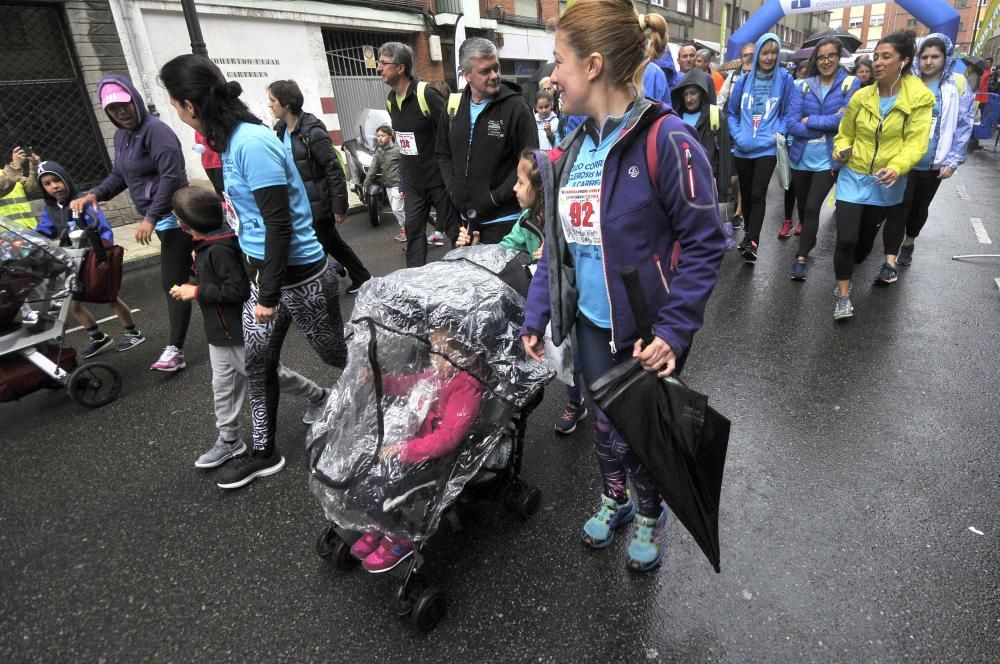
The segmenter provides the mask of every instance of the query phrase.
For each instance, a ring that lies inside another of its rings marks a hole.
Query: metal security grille
[[[9,160],[13,146],[29,147],[44,158],[55,160],[64,165],[80,187],[89,187],[101,181],[110,168],[107,152],[94,118],[91,103],[86,93],[59,9],[55,6],[4,5],[0,25],[0,154],[0,161]]]
[[[411,42],[410,36],[402,33],[384,33],[323,30],[324,40],[341,130],[345,140],[358,138],[361,133],[356,122],[359,112],[367,108],[385,109],[385,101],[389,90],[378,75],[376,69],[367,67],[365,55],[367,49],[377,62],[377,51],[380,45],[389,41]]]

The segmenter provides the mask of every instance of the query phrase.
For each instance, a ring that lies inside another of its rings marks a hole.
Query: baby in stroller
[[[381,494],[374,507],[382,511],[380,517],[384,518],[414,491],[434,486],[440,471],[436,464],[426,463],[446,456],[453,452],[470,432],[479,409],[483,388],[477,380],[463,369],[470,362],[456,341],[454,331],[445,326],[431,332],[429,336],[430,369],[407,375],[381,375],[381,387],[384,395],[405,399],[422,383],[429,383],[433,395],[415,434],[399,442],[383,445],[378,456],[382,463],[396,463],[403,465],[427,464],[426,468],[414,473],[403,472],[401,478],[384,478],[375,493]],[[361,561],[367,572],[378,573],[390,570],[412,554],[414,541],[385,535],[376,527],[364,533],[351,547],[351,554]]]
[[[526,516],[536,508],[541,493],[519,480],[520,450],[526,416],[537,402],[550,375],[543,365],[526,360],[517,342],[524,304],[520,281],[528,281],[519,253],[493,245],[456,249],[440,261],[418,268],[402,270],[366,283],[359,294],[348,327],[348,364],[333,390],[323,416],[312,427],[307,442],[312,488],[332,525],[316,549],[324,556],[336,546],[339,566],[341,547],[351,540],[350,555],[372,573],[386,572],[408,559],[433,534],[444,512],[462,495],[490,498],[529,498],[523,511],[508,503],[513,510]]]

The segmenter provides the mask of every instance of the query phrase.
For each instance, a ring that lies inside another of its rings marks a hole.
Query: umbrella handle
[[[644,345],[648,345],[653,342],[654,338],[652,324],[643,289],[636,267],[632,266],[627,266],[620,272],[625,288],[627,296],[639,333]]]

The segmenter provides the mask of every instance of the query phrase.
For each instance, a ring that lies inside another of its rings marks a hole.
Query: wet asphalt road
[[[781,194],[773,185],[760,259],[754,268],[729,255],[686,374],[733,423],[721,515],[722,575],[716,575],[678,522],[669,524],[669,551],[659,572],[639,577],[624,571],[625,537],[601,553],[584,549],[576,533],[600,494],[588,425],[564,440],[550,430],[566,398],[560,385],[551,385],[529,431],[525,477],[545,491],[543,509],[527,523],[490,503],[467,510],[465,531],[441,534],[429,547],[430,571],[448,593],[449,614],[431,635],[418,635],[388,610],[395,581],[338,572],[312,552],[324,519],[304,480],[302,402],[283,400],[278,443],[290,461],[284,472],[234,492],[223,492],[192,462],[214,439],[208,360],[199,313],[193,318],[186,371],[171,377],[146,370],[162,343],[165,319],[155,267],[128,274],[124,294],[151,341],[128,354],[104,356],[126,376],[123,396],[103,409],[89,412],[48,390],[0,407],[0,662],[400,661],[511,662],[795,662],[996,661],[1000,655],[1000,516],[1000,416],[998,412],[1000,261],[952,262],[949,256],[995,248],[978,243],[968,218],[981,217],[990,236],[1000,241],[999,155],[979,152],[939,192],[912,265],[891,289],[870,288],[880,260],[874,257],[860,269],[854,286],[856,319],[841,325],[831,319],[833,225],[826,209],[809,280],[801,285],[786,277],[796,248],[776,240]],[[343,230],[376,275],[403,266],[391,220],[376,230],[357,214]],[[294,333],[285,349],[285,363],[322,382],[334,378]]]

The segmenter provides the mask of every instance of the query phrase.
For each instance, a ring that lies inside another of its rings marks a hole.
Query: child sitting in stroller
[[[382,446],[379,456],[380,462],[413,465],[441,458],[453,452],[470,432],[479,410],[484,387],[462,367],[467,366],[468,358],[456,341],[454,331],[447,327],[440,327],[429,334],[431,367],[427,371],[408,375],[381,375],[381,390],[384,395],[403,397],[409,395],[421,382],[430,382],[434,388],[434,396],[415,434],[408,440]],[[410,556],[414,546],[412,540],[397,538],[372,530],[361,536],[351,548],[351,554],[361,561],[367,571],[374,573],[386,572]],[[435,472],[411,473],[404,471],[399,481],[385,480],[376,491],[382,511],[389,512],[418,487],[436,484]]]

